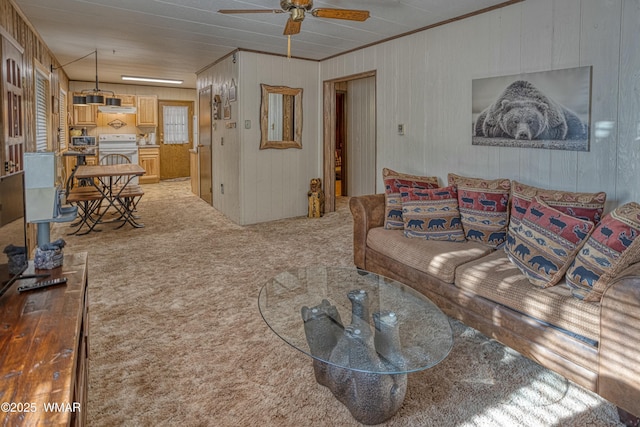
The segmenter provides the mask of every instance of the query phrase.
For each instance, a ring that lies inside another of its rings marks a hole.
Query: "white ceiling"
[[[218,9],[280,9],[280,0],[14,0],[38,32],[61,64],[66,64],[97,49],[99,82],[122,83],[121,74],[179,79],[186,81],[182,87],[196,88],[196,73],[237,48],[280,54],[287,53],[287,38],[282,34],[288,15],[267,13],[230,15],[217,14]],[[313,8],[340,8],[369,10],[372,14],[366,22],[316,18],[307,13],[300,33],[291,37],[291,56],[318,60],[500,4],[514,1],[494,0],[316,0]],[[94,55],[64,67],[70,80],[95,81],[95,66]]]

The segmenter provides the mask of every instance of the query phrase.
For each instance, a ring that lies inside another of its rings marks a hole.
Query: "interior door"
[[[193,123],[193,103],[188,101],[159,101],[159,126],[160,134],[158,135],[160,148],[160,180],[179,178],[190,176],[189,150],[192,146],[193,135],[191,123]]]
[[[348,93],[346,105],[346,137],[347,143],[345,156],[346,170],[349,196],[356,196],[376,193],[376,81],[375,77],[368,77],[348,81]]]
[[[198,155],[200,175],[200,197],[209,204],[213,204],[212,189],[212,87],[209,86],[199,91],[199,113],[198,120],[199,126]]]

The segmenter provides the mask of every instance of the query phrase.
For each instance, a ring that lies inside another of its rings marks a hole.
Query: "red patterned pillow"
[[[463,229],[467,240],[475,240],[494,248],[502,244],[506,239],[508,223],[508,203],[511,185],[508,179],[487,180],[478,178],[469,178],[450,173],[448,173],[448,185],[456,185],[458,194],[458,203],[460,211]]]
[[[427,189],[439,188],[438,179],[436,176],[430,177],[404,174],[396,172],[387,168],[383,168],[383,178],[385,186],[385,212],[384,229],[404,229],[404,224],[402,214],[402,195],[408,188]]]
[[[402,197],[403,209],[404,235],[408,237],[415,237],[430,240],[437,240],[461,242],[465,241],[460,215],[458,208],[457,194],[455,185],[443,188],[433,189],[425,189],[409,188]]]
[[[535,197],[528,207],[518,226],[513,228],[513,239],[510,238],[505,247],[505,251],[510,259],[534,285],[545,288],[555,285],[561,280],[569,265],[576,255],[582,244],[594,227],[591,221],[575,218],[549,206],[539,198]]]
[[[600,301],[604,292],[615,276],[630,265],[640,261],[640,239],[635,238],[640,234],[640,207],[638,203],[632,202],[619,207],[603,218],[578,254],[576,258],[569,268],[566,279],[567,283],[575,297],[589,301]]]
[[[600,221],[603,212],[606,199],[606,192],[590,193],[582,193],[554,190],[547,190],[523,184],[516,181],[512,181],[512,204],[510,221],[516,220],[516,224],[525,213],[534,196],[537,196],[550,206],[562,212],[574,217],[590,221],[596,224]]]

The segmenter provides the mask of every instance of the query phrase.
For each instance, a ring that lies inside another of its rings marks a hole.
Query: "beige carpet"
[[[63,236],[67,242],[66,252],[89,251],[90,363],[88,417],[90,426],[346,426],[358,425],[327,389],[315,383],[310,359],[281,340],[263,323],[256,301],[262,284],[280,271],[307,265],[352,265],[352,222],[346,199],[338,200],[338,211],[319,219],[297,218],[244,227],[236,225],[189,192],[189,181],[176,181],[144,186],[146,194],[138,208],[145,229],[102,227],[103,231],[84,236],[66,236],[68,225],[55,225],[51,239]],[[609,403],[529,361],[454,320],[455,346],[448,358],[435,368],[410,375],[406,400],[400,411],[386,426],[618,426],[615,408]]]

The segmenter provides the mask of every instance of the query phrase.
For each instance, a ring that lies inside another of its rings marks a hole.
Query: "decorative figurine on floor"
[[[308,192],[308,218],[318,218],[323,216],[324,212],[325,198],[324,193],[322,189],[322,182],[320,178],[313,178],[310,182],[310,189]]]

